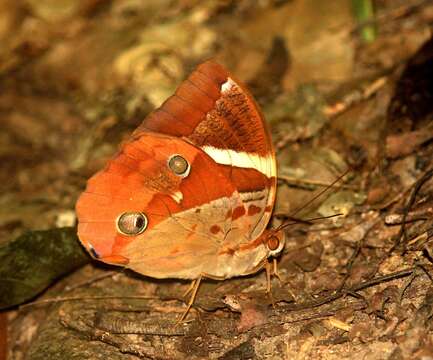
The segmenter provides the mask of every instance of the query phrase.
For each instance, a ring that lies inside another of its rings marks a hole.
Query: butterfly
[[[104,168],[88,180],[86,188],[77,201],[78,235],[82,244],[95,259],[111,264],[123,266],[143,275],[155,278],[193,279],[192,296],[187,311],[192,304],[202,278],[225,279],[255,273],[268,264],[269,258],[278,256],[284,247],[284,236],[282,231],[266,229],[272,215],[276,192],[276,158],[268,129],[258,106],[246,88],[222,66],[212,61],[207,61],[198,66],[167,100],[147,117]]]

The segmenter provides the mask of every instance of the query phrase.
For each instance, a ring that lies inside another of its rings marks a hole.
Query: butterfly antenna
[[[349,173],[350,169],[347,169],[346,171],[333,181],[330,185],[326,187],[322,190],[305,204],[299,207],[293,211],[290,215],[290,216],[294,216],[302,210],[306,208],[319,198],[321,196],[325,193]]]
[[[311,225],[313,221],[327,219],[344,215],[343,213],[338,213],[336,214],[331,215],[327,216],[324,216],[307,219],[299,219],[299,221],[296,220],[292,222],[288,223],[284,223],[277,227],[275,231],[279,231],[289,226],[294,225],[300,222],[303,223],[310,225]]]
[[[325,193],[348,174],[349,173],[351,169],[349,167],[345,172],[338,176],[331,184],[327,186],[305,204],[299,207],[292,212],[289,216],[292,217],[301,211],[309,206]],[[315,218],[304,220],[301,221],[303,222],[308,222],[335,217],[337,216],[341,216],[343,214],[339,213],[341,214],[335,214],[328,216]],[[284,223],[279,226],[278,226],[276,230],[278,231],[287,227],[290,225],[296,224],[296,222],[291,222],[293,223]]]

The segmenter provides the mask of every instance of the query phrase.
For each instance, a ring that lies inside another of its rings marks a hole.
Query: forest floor
[[[350,1],[276,1],[224,1],[174,0],[120,1],[86,0],[13,1],[0,0],[0,205],[0,245],[5,245],[25,232],[75,226],[74,205],[88,178],[103,166],[121,142],[137,127],[151,110],[160,105],[199,62],[212,57],[245,82],[258,101],[271,128],[278,159],[278,192],[273,224],[286,220],[295,223],[286,229],[286,246],[278,264],[280,279],[272,278],[272,298],[266,294],[266,273],[223,281],[204,281],[186,321],[174,326],[185,309],[187,282],[145,278],[123,270],[91,262],[57,281],[29,304],[0,311],[0,337],[8,343],[7,359],[228,359],[433,359],[433,278],[433,100],[433,1],[377,0],[374,20],[356,23]],[[292,221],[293,216],[298,219],[325,218],[309,222]],[[46,261],[40,253],[34,253],[38,263]],[[349,169],[348,173],[335,185],[330,185]]]

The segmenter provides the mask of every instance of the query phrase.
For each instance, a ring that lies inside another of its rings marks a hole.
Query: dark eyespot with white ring
[[[148,222],[147,216],[140,212],[126,212],[118,217],[117,222],[117,228],[119,232],[123,234],[128,236],[132,236],[137,235],[141,233],[147,228]]]
[[[186,159],[180,155],[176,154],[171,156],[168,161],[168,166],[172,172],[176,175],[181,177],[185,177],[189,175],[190,169],[190,165]]]

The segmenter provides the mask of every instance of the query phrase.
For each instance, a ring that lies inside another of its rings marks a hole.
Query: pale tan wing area
[[[195,279],[204,274],[211,277],[226,278],[247,274],[259,264],[266,256],[266,248],[262,246],[257,246],[246,252],[237,252],[239,245],[245,245],[249,242],[245,237],[243,219],[238,217],[228,228],[224,213],[229,201],[233,207],[240,204],[236,201],[237,193],[230,198],[222,198],[192,209],[173,215],[153,228],[144,238],[146,246],[140,241],[132,242],[122,250],[122,255],[130,259],[128,267],[140,273],[157,278],[172,278]],[[231,246],[237,242],[238,246]]]

